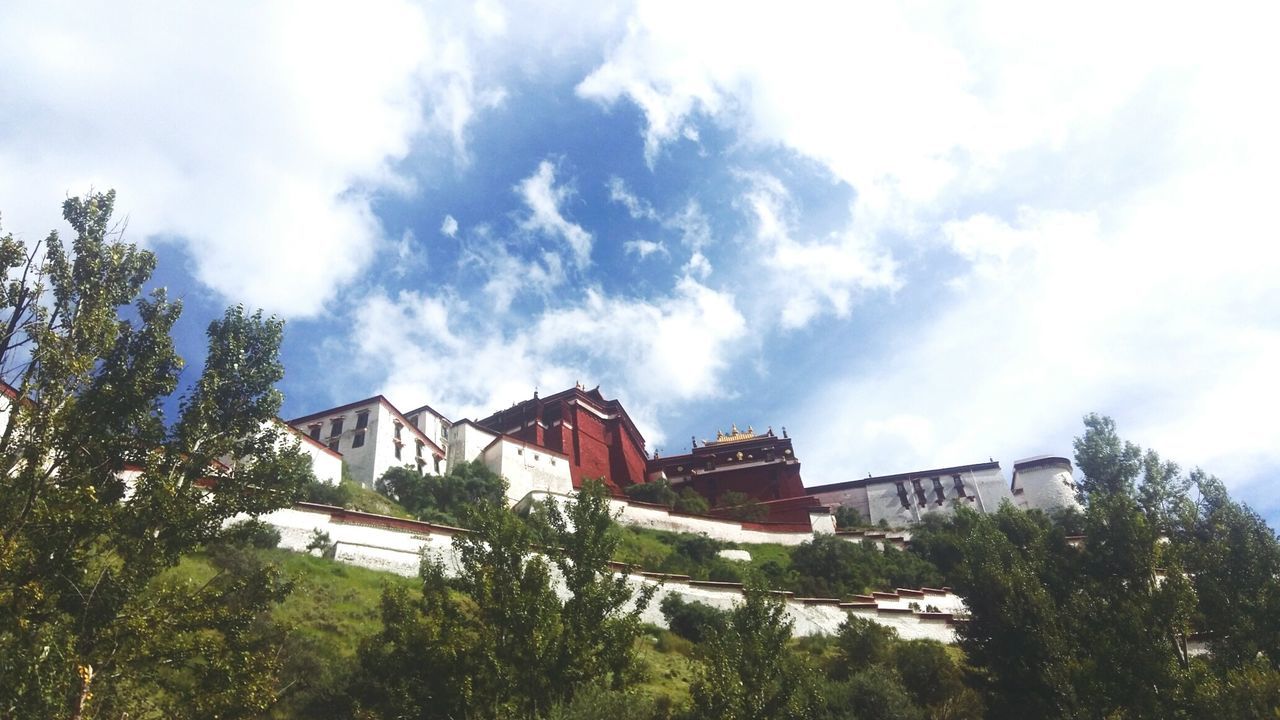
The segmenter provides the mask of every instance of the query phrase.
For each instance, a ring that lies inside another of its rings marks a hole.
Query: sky
[[[1234,493],[1279,525],[1280,419],[1280,259],[1274,197],[1280,154],[1275,10],[1265,3],[1057,3],[637,3],[367,2],[76,3],[12,1],[0,4],[0,224],[30,244],[59,226],[63,198],[114,187],[127,238],[159,254],[157,282],[186,303],[177,334],[189,382],[199,371],[206,324],[233,303],[285,317],[285,418],[382,393],[403,410],[429,404],[450,418],[475,417],[580,383],[621,400],[654,451],[673,455],[733,424],[790,433],[808,485],[936,467],[1050,454],[1070,456],[1085,413],[1112,415],[1124,437],[1222,477]]]

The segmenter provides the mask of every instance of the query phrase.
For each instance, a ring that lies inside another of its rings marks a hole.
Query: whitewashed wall
[[[281,547],[304,553],[316,530],[326,533],[335,546],[335,559],[340,562],[410,577],[417,574],[422,552],[428,553],[443,562],[447,573],[455,573],[457,569],[452,540],[458,530],[418,523],[414,529],[398,529],[373,524],[396,520],[305,504],[260,516],[281,532]],[[945,614],[918,613],[904,608],[911,601],[893,593],[880,593],[869,603],[839,603],[833,600],[799,598],[784,592],[787,616],[795,623],[794,635],[835,634],[846,617],[852,613],[895,628],[906,639],[925,638],[951,644],[955,639],[954,626]],[[692,581],[685,578],[635,573],[627,577],[633,588],[657,584],[660,588],[642,616],[644,621],[665,627],[665,621],[659,609],[662,597],[674,594],[687,601],[696,601],[727,610],[743,600],[740,584]],[[962,600],[945,592],[927,604],[962,610]],[[557,581],[557,593],[565,595],[563,585]]]
[[[510,504],[515,505],[533,493],[566,496],[573,492],[570,467],[567,457],[523,442],[502,437],[494,441],[481,453],[480,458],[487,468],[504,478],[508,484],[507,494]]]

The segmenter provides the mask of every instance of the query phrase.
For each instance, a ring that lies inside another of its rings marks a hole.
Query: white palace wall
[[[443,562],[447,575],[458,571],[452,539],[466,530],[416,521],[409,521],[311,504],[302,504],[263,515],[259,518],[277,528],[281,534],[280,547],[304,553],[318,531],[327,535],[334,548],[335,561],[409,577],[417,575],[423,552]],[[849,604],[826,598],[797,598],[791,593],[781,593],[788,618],[794,622],[793,635],[834,634],[851,613],[895,628],[904,639],[931,639],[946,643],[955,641],[954,616],[964,610],[959,597],[945,590],[900,590],[860,597]],[[687,601],[696,601],[727,610],[743,600],[742,584],[692,580],[687,577],[638,572],[628,575],[628,582],[635,590],[648,585],[659,585],[654,598],[642,615],[643,620],[665,628],[666,622],[659,609],[661,599],[675,594]],[[922,612],[909,606],[914,601],[921,609],[929,605],[942,609],[942,613]],[[557,577],[557,592],[564,596],[566,592]]]

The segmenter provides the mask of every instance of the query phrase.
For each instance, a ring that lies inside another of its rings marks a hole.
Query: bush
[[[334,485],[313,479],[304,487],[303,500],[308,502],[346,508],[351,503],[353,494],[351,486],[345,482]]]
[[[669,594],[662,601],[659,607],[671,631],[695,643],[700,643],[707,639],[712,633],[724,630],[726,626],[728,613],[697,601],[686,602],[677,595]]]
[[[279,531],[274,527],[256,518],[250,518],[233,523],[225,527],[220,537],[223,543],[236,546],[269,549],[277,547],[281,539]]]
[[[850,529],[870,527],[869,522],[852,506],[841,506],[836,508],[835,514],[835,521],[837,529]]]
[[[677,494],[671,487],[669,481],[662,479],[656,481],[636,484],[625,488],[624,492],[630,500],[661,505],[671,508],[676,505],[678,498]]]
[[[717,507],[725,510],[724,515],[740,521],[754,522],[763,519],[767,513],[763,507],[756,503],[745,493],[734,491],[729,491],[722,494],[717,501]]]
[[[710,505],[706,498],[701,495],[691,488],[685,487],[680,493],[674,504],[674,509],[679,512],[691,514],[704,515],[708,513],[710,509]]]
[[[394,500],[419,519],[457,525],[463,509],[478,503],[504,504],[506,499],[506,482],[479,462],[464,462],[451,467],[445,476],[424,476],[411,466],[389,468],[375,483],[376,491]]]

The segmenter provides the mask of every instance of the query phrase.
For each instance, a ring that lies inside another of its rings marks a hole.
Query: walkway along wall
[[[304,553],[317,532],[325,533],[334,547],[334,558],[339,562],[411,577],[417,575],[422,552],[440,560],[449,574],[458,572],[452,538],[469,531],[460,528],[383,516],[310,503],[303,503],[264,515],[260,518],[280,530],[282,548]],[[947,588],[900,589],[855,597],[851,603],[831,598],[805,598],[781,591],[789,618],[794,622],[794,635],[836,634],[841,623],[852,613],[895,628],[904,639],[931,639],[946,643],[954,643],[956,618],[964,613],[963,601]],[[693,580],[686,576],[633,572],[628,578],[633,587],[655,584],[661,585],[642,620],[665,627],[665,621],[659,609],[662,598],[671,594],[726,610],[742,601],[742,584]],[[921,612],[911,605],[921,608],[933,606],[942,612]]]

